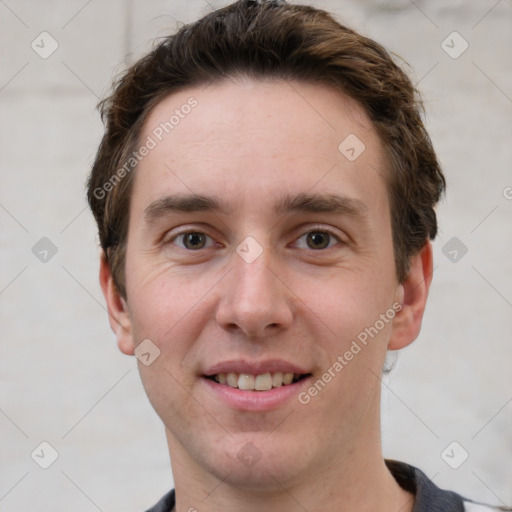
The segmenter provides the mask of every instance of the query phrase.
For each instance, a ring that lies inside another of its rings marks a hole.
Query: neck
[[[172,467],[175,478],[176,502],[176,512],[237,512],[242,509],[246,512],[258,512],[262,510],[278,510],[282,512],[346,512],[356,510],[360,512],[372,512],[376,510],[383,512],[413,512],[414,497],[399,486],[387,468],[381,454],[379,438],[377,454],[364,447],[353,449],[341,457],[334,458],[316,470],[310,470],[300,477],[287,481],[274,478],[276,484],[264,489],[239,488],[241,486],[230,484],[229,473],[224,480],[194,465],[179,443],[172,443]],[[168,432],[168,438],[171,447],[171,436]]]

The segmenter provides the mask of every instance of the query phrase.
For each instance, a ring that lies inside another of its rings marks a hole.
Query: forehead
[[[353,99],[329,86],[278,80],[238,78],[224,80],[207,86],[188,88],[168,96],[156,105],[144,123],[140,138],[141,144],[151,140],[152,148],[139,164],[136,174],[136,193],[151,201],[164,193],[179,191],[199,193],[212,192],[218,195],[229,195],[236,201],[264,200],[275,190],[302,193],[312,189],[320,193],[342,188],[345,194],[356,196],[363,194],[365,189],[373,195],[373,200],[386,202],[383,174],[384,164],[380,141],[364,109]]]

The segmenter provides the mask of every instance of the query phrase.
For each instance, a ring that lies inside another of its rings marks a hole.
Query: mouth
[[[219,373],[211,375],[205,375],[206,378],[219,384],[245,391],[263,392],[282,387],[291,385],[311,376],[310,372],[305,374],[277,371],[275,372],[268,372],[254,375],[249,373],[237,373],[233,372],[223,373]]]
[[[242,411],[257,413],[274,410],[292,405],[301,389],[307,386],[313,375],[310,371],[310,366],[303,367],[284,359],[277,359],[261,360],[234,359],[216,363],[204,370],[201,376],[206,396],[211,397],[215,406],[226,405],[231,409]]]

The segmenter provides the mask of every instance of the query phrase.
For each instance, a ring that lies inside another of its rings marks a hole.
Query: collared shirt
[[[399,485],[405,490],[409,492],[415,496],[415,502],[413,512],[494,512],[501,510],[512,510],[512,508],[494,507],[477,503],[465,498],[454,492],[441,489],[436,486],[423,472],[416,468],[407,464],[401,462],[390,460],[386,460],[386,465]],[[172,512],[175,505],[175,492],[173,489],[159,501],[154,507],[150,508],[147,512]]]

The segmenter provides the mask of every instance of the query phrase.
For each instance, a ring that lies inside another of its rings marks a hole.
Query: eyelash
[[[309,234],[313,233],[317,233],[328,234],[332,238],[333,238],[340,244],[345,245],[345,242],[342,241],[339,236],[330,230],[322,227],[317,227],[309,230],[303,233],[297,240],[299,240]],[[213,238],[207,234],[201,231],[197,230],[190,230],[190,229],[176,234],[170,239],[164,242],[164,245],[172,244],[179,238],[189,234],[199,234],[204,235],[209,238],[213,240]],[[198,252],[205,249],[207,249],[210,247],[204,247],[200,249],[195,250],[184,247],[179,246],[179,248],[189,252]],[[320,249],[316,249],[306,248],[308,250],[316,252],[325,251],[332,248],[333,246],[328,245],[328,247]]]

